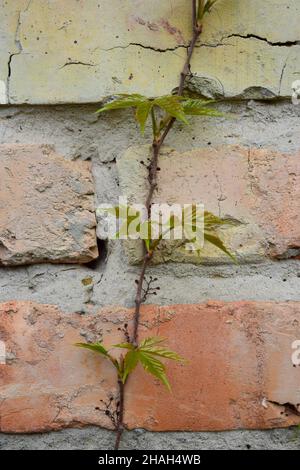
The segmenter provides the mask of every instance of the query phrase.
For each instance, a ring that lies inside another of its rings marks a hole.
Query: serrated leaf
[[[114,344],[113,347],[118,348],[127,349],[131,350],[135,348],[134,347],[133,344],[126,342],[127,343],[122,343]]]
[[[183,105],[184,110],[195,109],[201,109],[209,104],[215,103],[215,100],[206,99],[190,98],[184,98],[182,102],[182,107]]]
[[[180,362],[185,362],[185,359],[175,352],[163,347],[158,347],[152,346],[154,347],[144,348],[146,349],[142,348],[139,350],[149,352],[150,354],[168,359]]]
[[[170,385],[167,379],[165,371],[166,369],[164,364],[156,358],[158,356],[167,359],[184,362],[184,359],[176,353],[165,348],[161,344],[166,341],[165,338],[157,337],[147,337],[142,341],[138,347],[133,346],[133,344],[127,342],[123,343],[115,344],[114,347],[122,348],[128,350],[124,360],[124,367],[122,375],[122,379],[124,384],[129,374],[134,370],[139,361],[145,370],[145,371],[153,375],[157,378],[170,390]]]
[[[148,101],[148,98],[142,95],[138,94],[118,94],[113,97],[112,100],[105,104],[99,109],[95,113],[100,113],[111,110],[118,109],[122,109],[131,107],[135,107],[141,104],[146,101]]]
[[[216,228],[220,226],[229,225],[236,225],[236,222],[235,222],[231,219],[226,218],[222,219],[219,217],[210,212],[206,211],[204,213],[204,229],[206,230],[210,230]]]
[[[166,339],[164,338],[153,336],[155,337],[148,337],[143,340],[138,347],[143,348],[151,347],[155,345],[160,344],[166,341]]]
[[[106,356],[108,356],[108,350],[100,343],[75,343],[75,346],[88,349],[103,355]]]
[[[175,95],[167,95],[165,96],[159,97],[154,99],[153,103],[157,106],[161,108],[165,111],[171,116],[185,123],[186,124],[188,124],[188,121],[185,115],[184,110],[182,104],[182,97]]]
[[[190,99],[186,99],[182,104],[183,109],[185,114],[188,115],[201,115],[217,117],[223,117],[225,113],[222,113],[212,108],[207,108],[207,105],[215,102],[212,100]]]
[[[155,337],[148,337],[141,342],[138,349],[141,351],[144,351],[149,353],[155,355],[169,359],[184,362],[184,359],[179,355],[177,353],[170,350],[160,345],[166,341],[166,339],[165,338]]]
[[[153,101],[147,100],[138,105],[136,111],[136,116],[135,114],[136,119],[140,126],[141,133],[144,134],[146,121],[147,121],[149,114],[153,106]]]
[[[219,236],[213,233],[204,232],[204,239],[218,248],[226,254],[235,262],[236,262],[236,258],[235,257],[227,248]]]
[[[112,356],[111,356],[106,348],[100,343],[75,343],[75,346],[87,349],[92,351],[98,353],[103,356],[107,359],[111,361],[114,366],[118,371],[119,374],[120,370],[120,369],[118,361]]]
[[[219,111],[212,108],[207,108],[191,109],[191,108],[185,110],[185,114],[188,115],[208,116],[209,117],[225,117],[227,116],[223,113]]]
[[[163,363],[148,353],[143,351],[139,351],[139,360],[145,371],[151,374],[161,381],[168,389],[169,390],[171,390],[171,388],[165,373],[165,367]]]
[[[128,352],[124,359],[124,370],[122,378],[123,383],[125,383],[128,376],[135,368],[137,365],[139,361],[139,353],[137,350],[133,349],[129,351]]]
[[[205,8],[205,12],[210,12],[210,11],[213,6],[218,0],[208,0],[206,3]]]
[[[214,5],[218,0],[198,0],[198,20],[202,20],[204,15],[207,13],[210,13],[211,10]]]

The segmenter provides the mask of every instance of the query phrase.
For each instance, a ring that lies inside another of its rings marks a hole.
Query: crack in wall
[[[22,53],[23,49],[22,44],[20,38],[20,34],[21,18],[22,12],[20,11],[18,15],[17,23],[14,37],[14,41],[17,49],[17,52],[11,53],[9,56],[7,66],[8,70],[7,77],[7,101],[9,104],[10,100],[10,84],[12,72],[12,63],[13,57]],[[25,13],[28,9],[32,0],[29,0],[29,3],[24,11]]]
[[[288,55],[283,66],[280,77],[279,84],[278,95],[282,94],[281,93],[282,82],[283,80],[284,74],[287,64],[289,57],[289,55]]]
[[[271,41],[264,37],[262,37],[258,35],[249,33],[245,35],[234,33],[230,34],[230,35],[222,37],[221,40],[233,38],[235,37],[245,39],[256,39],[264,42],[273,47],[273,46],[282,47],[291,47],[295,46],[300,45],[300,39],[295,41],[281,41],[275,42]]]
[[[218,43],[203,43],[199,42],[196,46],[197,48],[208,47],[206,48],[231,47],[235,45],[223,43],[224,40],[232,38],[249,39],[254,39],[265,42],[267,44],[272,47],[291,47],[300,45],[300,40],[290,41],[272,41],[267,38],[251,33],[245,34],[234,33],[221,37]],[[7,65],[8,72],[7,75],[7,84],[6,88],[7,102],[10,103],[10,89],[12,73],[13,56],[19,55],[23,53],[23,47],[20,38],[20,31],[22,15],[29,10],[32,0],[29,0],[25,9],[19,12],[14,38],[17,51],[9,54]],[[119,45],[109,48],[96,47],[93,51],[99,50],[107,52],[119,49],[126,49],[130,47],[135,47],[159,53],[163,53],[174,52],[180,49],[188,50],[189,44],[180,44],[173,47],[165,47],[167,48],[156,47],[139,43],[131,42],[124,46]],[[96,67],[101,64],[84,61],[74,59],[64,63],[59,69],[74,65],[90,67]],[[288,61],[288,57],[287,57],[281,71],[279,82],[279,90],[278,94],[280,95],[283,80]]]
[[[76,61],[70,61],[68,62],[67,62],[59,68],[60,70],[68,66],[77,65],[85,66],[94,67],[100,64],[95,64],[86,62]]]
[[[271,41],[266,38],[251,33],[244,35],[236,33],[232,33],[232,34],[222,37],[218,43],[200,43],[196,46],[197,48],[206,47],[213,48],[229,46],[233,46],[233,44],[225,44],[221,42],[225,40],[236,37],[243,39],[256,39],[265,42],[271,46],[290,47],[300,45],[300,39],[295,41],[281,41],[275,42]],[[152,46],[139,43],[129,43],[124,46],[115,46],[111,48],[96,48],[95,50],[99,49],[103,51],[109,51],[117,49],[125,49],[131,46],[136,46],[141,48],[150,50],[161,53],[168,52],[172,52],[177,50],[181,48],[188,49],[189,45],[181,44],[174,47],[166,48],[160,48]]]
[[[268,399],[267,398],[267,402],[273,405],[280,407],[284,407],[284,411],[281,413],[285,413],[287,416],[289,413],[296,416],[300,416],[300,412],[298,408],[299,408],[300,404],[296,404],[288,402],[283,403]]]
[[[138,43],[128,43],[127,45],[123,46],[120,45],[109,48],[102,48],[98,47],[93,51],[100,50],[106,52],[107,52],[118,49],[126,49],[132,46],[139,47],[143,49],[150,50],[161,53],[169,52],[173,52],[180,48],[185,49],[186,49],[190,46],[183,44],[168,48],[157,48],[153,46],[147,45],[148,46]]]

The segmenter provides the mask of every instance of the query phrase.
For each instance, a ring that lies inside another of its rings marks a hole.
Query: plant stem
[[[150,163],[148,179],[150,185],[146,201],[146,207],[149,220],[151,216],[151,204],[153,195],[157,185],[157,168],[160,149],[165,139],[169,133],[176,119],[177,118],[171,118],[165,128],[162,134],[157,138],[155,135],[152,145],[152,158]],[[182,96],[184,89],[186,78],[190,71],[190,64],[192,55],[197,41],[202,31],[202,25],[197,22],[197,4],[196,0],[192,0],[192,15],[193,35],[187,53],[187,57],[180,75],[180,80],[177,95]],[[135,302],[134,327],[132,338],[132,343],[137,346],[139,321],[140,315],[140,309],[142,302],[142,290],[145,273],[148,265],[153,255],[153,252],[147,252],[144,256],[136,293]]]
[[[118,381],[119,395],[119,403],[117,420],[116,433],[115,445],[114,450],[118,450],[119,448],[120,443],[124,427],[123,428],[124,416],[124,385],[121,379],[119,377]]]
[[[146,207],[149,220],[151,217],[151,205],[154,192],[157,186],[157,176],[158,160],[161,147],[173,126],[177,118],[170,118],[163,132],[158,136],[154,135],[152,146],[152,156],[149,167],[148,182],[149,180],[149,189],[146,200]],[[192,0],[192,20],[193,34],[187,52],[187,57],[180,75],[179,87],[177,92],[178,96],[182,96],[186,79],[190,71],[190,64],[196,43],[202,31],[202,25],[198,23],[197,16],[197,0]],[[143,302],[142,292],[145,274],[153,255],[152,251],[147,252],[143,258],[141,269],[137,285],[135,300],[135,308],[133,320],[133,330],[131,342],[134,346],[138,346],[138,332],[141,306]],[[124,396],[125,388],[124,384],[119,382],[119,389],[120,411],[119,417],[116,430],[116,437],[115,450],[118,450],[121,438],[124,428],[123,418],[124,410]],[[121,403],[122,405],[122,413],[121,410]]]

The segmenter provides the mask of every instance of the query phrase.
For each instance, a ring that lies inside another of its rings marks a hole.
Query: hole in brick
[[[99,254],[98,258],[84,265],[93,270],[97,270],[101,263],[106,261],[105,260],[107,255],[107,242],[103,240],[99,240],[97,237],[97,243]]]

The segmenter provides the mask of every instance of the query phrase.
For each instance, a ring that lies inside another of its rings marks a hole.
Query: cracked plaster
[[[138,92],[150,95],[164,94],[175,88],[190,36],[189,13],[184,0],[172,0],[162,3],[158,0],[149,3],[138,0],[122,2],[121,6],[116,0],[99,2],[95,0],[81,1],[69,0],[68,4],[53,0],[18,0],[4,3],[0,6],[2,46],[1,50],[0,103],[31,104],[77,103],[100,101],[103,97],[119,92]],[[297,66],[300,56],[300,32],[297,20],[300,10],[299,2],[285,0],[279,4],[276,0],[241,2],[234,0],[220,0],[212,13],[206,19],[204,32],[198,45],[192,64],[193,80],[192,89],[206,96],[216,96],[215,83],[220,82],[217,96],[254,98],[286,97],[291,95],[291,85],[300,75]],[[157,79],[149,81],[151,75]]]

